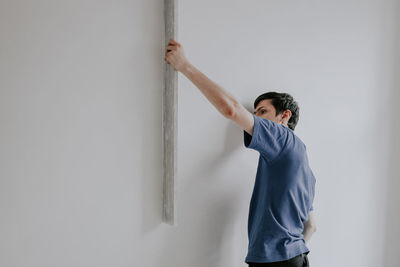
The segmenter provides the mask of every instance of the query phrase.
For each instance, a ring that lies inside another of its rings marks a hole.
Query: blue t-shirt
[[[303,234],[303,223],[308,220],[308,212],[313,209],[313,203],[316,181],[308,161],[305,144],[294,133],[291,129],[285,126],[253,114],[254,120],[253,136],[244,131],[244,143],[246,147],[256,150],[260,153],[255,182],[250,204],[248,222],[248,236],[249,240],[248,253],[244,262],[271,262],[287,260],[310,250],[306,246]]]

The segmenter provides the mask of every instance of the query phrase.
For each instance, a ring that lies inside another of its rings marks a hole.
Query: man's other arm
[[[312,235],[316,230],[316,225],[314,216],[313,211],[309,211],[308,216],[308,221],[305,222],[304,225],[303,233],[306,244],[308,244],[310,240]]]

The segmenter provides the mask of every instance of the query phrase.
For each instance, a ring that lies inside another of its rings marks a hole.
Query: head
[[[264,118],[270,120],[288,127],[294,131],[295,127],[297,124],[299,117],[299,107],[297,103],[290,94],[286,93],[271,92],[267,92],[257,97],[254,103],[254,113],[256,116]]]

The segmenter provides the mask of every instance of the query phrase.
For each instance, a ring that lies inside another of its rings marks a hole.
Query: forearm
[[[310,240],[312,235],[315,231],[316,230],[312,227],[305,227],[302,234],[303,234],[306,244],[308,244]]]
[[[185,66],[181,71],[193,84],[197,86],[202,93],[215,107],[220,113],[226,117],[232,115],[234,104],[236,100],[230,93],[226,91],[220,86],[214,82],[201,72],[198,69],[188,62]]]

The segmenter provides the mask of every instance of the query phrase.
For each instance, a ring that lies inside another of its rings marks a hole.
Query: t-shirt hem
[[[268,257],[250,256],[248,255],[245,259],[245,263],[253,262],[256,263],[265,263],[281,261],[285,261],[297,256],[301,254],[309,252],[309,249],[299,249],[301,250],[296,250],[296,252],[291,253],[287,258],[275,257]]]

